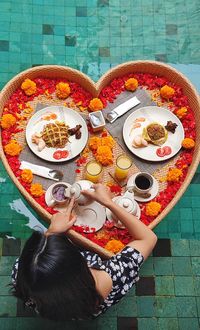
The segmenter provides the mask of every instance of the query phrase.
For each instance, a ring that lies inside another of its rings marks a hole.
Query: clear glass
[[[130,158],[124,154],[119,156],[118,157],[116,161],[115,173],[115,177],[119,180],[123,180],[126,179],[127,176],[130,168],[132,166],[132,162]]]

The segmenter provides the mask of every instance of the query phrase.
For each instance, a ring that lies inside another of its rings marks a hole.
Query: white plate
[[[152,161],[163,161],[172,157],[180,150],[182,141],[184,138],[184,130],[182,124],[178,118],[178,117],[168,110],[164,108],[156,106],[147,106],[149,107],[144,107],[137,110],[130,114],[130,115],[126,120],[123,127],[123,136],[125,143],[130,151],[137,156],[145,160]],[[148,125],[153,122],[157,122],[163,125],[167,125],[167,121],[171,121],[179,126],[176,127],[175,133],[168,132],[168,137],[166,141],[163,145],[159,146],[154,145],[149,143],[147,147],[135,148],[131,145],[133,140],[136,135],[141,135],[144,127]],[[159,147],[163,147],[166,146],[170,146],[172,150],[172,154],[162,157],[157,156],[156,151]],[[141,127],[136,128],[132,129],[134,122],[138,117],[144,117],[145,121],[140,123]]]
[[[106,215],[107,219],[112,221],[113,222],[115,227],[123,229],[124,228],[126,227],[118,220],[117,222],[116,220],[113,216],[112,211],[111,213],[110,209],[106,208]],[[140,219],[141,214],[141,210],[137,202],[135,201],[137,209],[135,216],[139,219]],[[118,198],[122,197],[121,196],[119,197],[114,197],[112,200],[115,202]],[[135,200],[135,197],[134,198]]]
[[[55,162],[60,162],[67,161],[77,156],[84,148],[87,142],[88,138],[88,131],[87,126],[84,119],[82,118],[80,114],[73,110],[62,106],[50,106],[36,112],[30,119],[27,125],[26,130],[26,138],[28,145],[34,154],[43,159],[48,161]],[[82,134],[80,139],[76,139],[74,135],[69,137],[69,141],[64,148],[49,148],[45,147],[41,152],[38,151],[38,147],[36,144],[32,143],[31,138],[34,133],[40,133],[43,129],[46,124],[55,122],[56,120],[60,121],[64,121],[71,128],[72,128],[79,124],[82,125],[81,132]],[[64,158],[57,160],[53,158],[53,155],[56,150],[60,150],[64,151],[65,150],[69,151],[69,155],[65,160]],[[42,120],[43,116],[49,113],[53,113],[57,115],[57,118],[54,120]]]
[[[105,209],[102,205],[97,202],[93,202],[89,204],[84,206],[82,206],[78,205],[74,210],[77,216],[77,219],[74,225],[83,226],[83,229],[85,233],[95,232],[89,228],[94,228],[96,232],[97,231],[100,230],[104,224],[106,219],[106,213]],[[84,228],[88,225],[89,229]]]
[[[152,195],[148,198],[144,198],[140,196],[135,194],[134,197],[134,199],[140,202],[147,202],[153,199],[154,198],[155,198],[159,191],[159,187],[158,182],[153,176],[153,184],[151,190],[148,192]],[[127,187],[135,185],[133,184],[135,177],[138,173],[133,175],[128,179],[127,186]]]

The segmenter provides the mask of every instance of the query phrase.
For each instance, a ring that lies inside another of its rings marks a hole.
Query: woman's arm
[[[87,191],[83,191],[83,194],[88,196],[100,203],[111,210],[111,211],[116,217],[118,219],[124,224],[133,238],[133,240],[127,245],[137,249],[143,255],[145,260],[149,256],[157,241],[157,237],[151,229],[150,229],[134,216],[129,213],[119,206],[115,204],[112,200],[107,188],[101,184],[94,185],[95,192]]]

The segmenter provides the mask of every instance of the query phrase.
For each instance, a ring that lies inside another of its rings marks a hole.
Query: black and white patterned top
[[[139,279],[138,273],[144,259],[140,252],[127,245],[121,252],[107,260],[102,260],[99,255],[89,251],[81,251],[82,256],[84,257],[88,265],[88,267],[100,270],[103,270],[107,272],[111,278],[113,283],[111,291],[108,296],[104,301],[99,307],[99,312],[93,316],[97,316],[106,311],[110,307],[118,302],[131,288]],[[18,258],[14,265],[12,272],[12,281],[15,286],[16,281],[18,266]]]

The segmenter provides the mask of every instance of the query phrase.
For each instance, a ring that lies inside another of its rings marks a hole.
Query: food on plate
[[[36,143],[34,144],[38,145],[38,151],[40,152],[44,149],[46,145],[44,139],[43,141],[42,136],[40,133],[36,133],[34,134],[33,134],[31,138],[33,143]]]
[[[81,130],[82,125],[77,125],[73,128],[68,129],[68,132],[70,136],[75,135],[76,139],[80,139],[81,137],[81,133],[80,128]]]
[[[138,118],[137,118],[133,121],[136,122],[144,122],[146,119],[144,117],[140,117]]]
[[[68,129],[69,127],[63,122],[55,121],[54,123],[50,123],[44,126],[42,133],[41,131],[42,137],[47,147],[60,148],[64,148],[68,141],[68,135],[69,137]]]
[[[170,146],[163,146],[165,147],[158,148],[156,151],[157,156],[159,157],[163,157],[171,154],[172,152],[172,150]]]
[[[136,136],[135,136],[132,142],[132,146],[135,148],[147,147],[148,145],[148,143],[142,136],[138,135]]]
[[[148,142],[150,142],[156,145],[160,145],[164,144],[167,139],[168,135],[168,133],[164,126],[156,122],[153,122],[143,128],[142,137]]]
[[[68,157],[69,153],[69,151],[65,150],[58,150],[53,153],[53,158],[57,160],[64,158],[62,159],[64,159]]]
[[[167,125],[165,125],[166,130],[173,133],[174,134],[176,129],[178,125],[177,124],[172,122],[173,121],[167,121]]]

